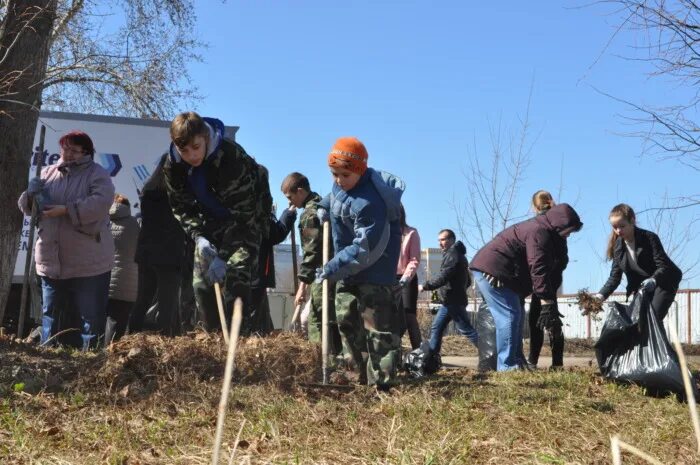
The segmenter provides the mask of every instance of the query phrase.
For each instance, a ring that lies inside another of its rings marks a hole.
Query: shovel
[[[293,315],[289,326],[289,330],[293,332],[300,332],[301,330],[301,325],[299,321],[301,314],[302,308],[302,304],[295,306],[295,310]]]

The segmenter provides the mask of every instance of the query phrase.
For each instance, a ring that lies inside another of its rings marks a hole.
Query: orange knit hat
[[[334,144],[328,156],[328,166],[335,167],[348,170],[360,175],[364,173],[367,168],[368,153],[363,143],[355,137],[341,137]]]

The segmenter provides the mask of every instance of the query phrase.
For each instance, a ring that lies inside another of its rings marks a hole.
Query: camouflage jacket
[[[245,151],[241,146],[233,141],[222,138],[215,150],[208,154],[203,164],[207,186],[214,197],[229,213],[223,218],[216,218],[209,214],[198,201],[188,184],[191,166],[180,159],[172,147],[164,165],[164,172],[169,200],[174,214],[188,236],[195,240],[200,236],[204,236],[217,248],[219,257],[228,262],[229,268],[233,273],[235,281],[249,285],[252,273],[255,273],[258,250],[262,235],[260,198],[264,195],[260,192],[261,178],[259,165]]]
[[[304,211],[301,216],[299,222],[300,237],[303,257],[299,267],[298,277],[301,282],[308,284],[312,283],[315,279],[315,270],[323,265],[323,232],[321,223],[317,216],[318,202],[322,199],[317,193],[311,192],[307,198],[304,205]]]

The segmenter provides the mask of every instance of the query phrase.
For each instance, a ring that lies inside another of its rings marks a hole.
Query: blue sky
[[[239,125],[238,142],[270,169],[273,194],[279,206],[287,203],[279,191],[280,180],[292,170],[307,174],[315,190],[326,194],[332,185],[325,158],[336,137],[354,135],[361,139],[368,149],[370,166],[397,174],[408,184],[404,197],[409,222],[419,230],[424,247],[436,247],[438,230],[457,226],[450,200],[467,196],[463,172],[470,154],[489,160],[489,124],[501,120],[505,131],[516,126],[525,111],[531,86],[532,161],[520,190],[516,212],[527,215],[531,193],[542,188],[557,192],[561,181],[564,190],[558,201],[573,203],[586,226],[570,240],[570,264],[564,279],[565,292],[602,286],[610,268],[600,260],[609,231],[606,214],[615,203],[625,202],[640,210],[660,203],[661,195],[680,196],[695,193],[696,173],[674,162],[641,156],[641,140],[620,135],[630,129],[619,116],[631,114],[624,105],[597,92],[595,88],[620,98],[647,104],[675,102],[689,92],[672,81],[648,79],[648,64],[620,58],[639,55],[632,47],[639,39],[630,32],[622,32],[605,48],[619,20],[605,5],[580,8],[569,2],[335,2],[248,2],[197,1],[198,31],[209,47],[203,51],[205,62],[191,66],[192,79],[205,97],[194,108],[203,115],[219,117],[228,125]],[[692,263],[700,252],[694,240],[676,260]],[[698,212],[684,211],[677,220],[679,226],[690,221]],[[683,285],[700,288],[697,277]]]

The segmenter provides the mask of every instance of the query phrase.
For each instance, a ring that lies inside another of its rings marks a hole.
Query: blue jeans
[[[522,330],[524,322],[524,311],[519,294],[505,287],[497,288],[493,287],[481,272],[473,271],[475,281],[494,319],[496,330],[497,370],[504,371],[521,368],[524,364],[522,341]]]
[[[82,349],[86,350],[92,347],[97,347],[105,331],[107,305],[111,271],[99,275],[87,277],[63,279],[54,279],[41,276],[43,301],[42,310],[43,314],[42,319],[41,344],[45,343],[56,330],[62,330],[68,328],[56,328],[60,312],[65,312],[66,317],[79,316],[81,320],[81,327]]]
[[[465,305],[441,305],[433,319],[429,344],[432,353],[438,353],[440,352],[443,335],[450,321],[454,321],[459,334],[466,336],[476,347],[478,340],[478,336],[477,331],[473,328],[469,322]]]

